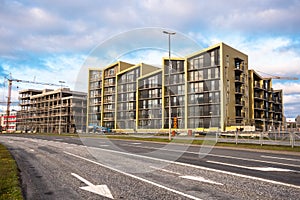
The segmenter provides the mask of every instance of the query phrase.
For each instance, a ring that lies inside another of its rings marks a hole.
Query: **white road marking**
[[[300,165],[291,164],[283,163],[278,162],[268,161],[254,159],[248,158],[250,159],[237,157],[232,156],[220,155],[204,153],[193,152],[187,151],[174,150],[172,149],[158,148],[142,146],[138,146],[141,148],[150,149],[161,150],[173,152],[186,153],[188,153],[198,155],[204,155],[216,157],[225,158],[240,160],[249,161],[259,162],[261,163],[274,164],[286,166],[295,167],[300,167]],[[132,145],[126,145],[129,146],[134,146]]]
[[[267,167],[251,167],[251,169],[263,171],[273,171],[277,172],[275,171],[280,172],[296,172],[293,170],[285,169],[281,168]]]
[[[136,145],[140,145],[142,143],[132,143],[130,144]]]
[[[156,167],[152,166],[150,166],[150,168],[161,171],[168,173],[178,175],[182,175],[179,173],[175,172],[161,168]]]
[[[179,173],[164,169],[156,167],[151,166],[149,167],[160,171],[161,171],[172,174],[179,175],[180,178],[188,179],[197,181],[202,182],[213,184],[219,185],[223,185],[224,184],[220,183],[207,179],[204,178],[199,176],[195,176],[183,175]]]
[[[271,180],[262,178],[256,177],[240,174],[235,173],[226,171],[209,168],[201,166],[174,161],[165,160],[157,158],[140,155],[133,154],[124,152],[117,151],[106,149],[97,148],[93,147],[88,147],[91,148],[96,149],[104,151],[116,153],[120,154],[133,156],[138,157],[145,158],[158,161],[174,164],[188,167],[192,167],[198,169],[206,170],[229,175],[245,178],[255,180],[257,180],[269,183],[291,187],[295,188],[300,189],[300,186],[295,185],[281,182]],[[68,152],[64,152],[71,155],[76,156],[75,154],[72,154]]]
[[[267,167],[254,167],[244,166],[238,165],[227,163],[220,162],[214,161],[205,161],[209,163],[210,163],[223,165],[235,167],[247,169],[262,171],[270,171],[287,172],[296,172],[293,170],[285,169],[281,168]]]
[[[76,155],[72,153],[64,151],[64,153],[65,153],[71,156],[87,161],[92,163],[103,167],[114,171],[121,174],[125,175],[138,180],[151,184],[158,187],[172,192],[195,200],[201,200],[201,199],[191,195],[187,194],[184,193],[167,187],[157,183],[151,181],[134,175],[127,173],[111,167],[105,165],[92,160],[86,158],[78,155]]]
[[[87,186],[81,187],[79,188],[96,194],[112,199],[114,199],[107,185],[95,185],[90,182],[89,181],[74,173],[71,173],[71,175],[72,175],[78,179],[86,184]]]
[[[34,149],[29,149],[29,151],[34,152]]]
[[[194,180],[196,181],[208,183],[218,185],[222,185],[224,184],[220,183],[207,179],[204,178],[199,176],[180,176],[180,177],[185,179]]]
[[[279,157],[267,156],[261,155],[261,157],[265,158],[269,158],[283,160],[296,161],[300,162],[300,157],[299,159],[285,158]]]
[[[99,145],[99,146],[104,147],[110,146],[111,145],[104,144],[103,145]]]

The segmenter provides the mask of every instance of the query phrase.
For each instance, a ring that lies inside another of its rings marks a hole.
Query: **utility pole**
[[[168,90],[169,106],[169,141],[171,141],[171,113],[172,115],[171,110],[171,89],[170,82],[171,84],[170,80],[171,76],[170,77],[172,67],[171,58],[171,35],[175,35],[176,33],[177,32],[173,32],[163,31],[163,33],[168,35],[168,39],[169,53],[169,61],[168,65],[169,63],[168,82],[169,90]]]

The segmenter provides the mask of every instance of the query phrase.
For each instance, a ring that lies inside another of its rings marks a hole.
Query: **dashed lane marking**
[[[269,156],[261,155],[261,157],[265,158],[269,158],[282,160],[295,161],[300,162],[300,158],[298,159],[287,158],[277,157]]]
[[[211,184],[222,185],[224,184],[220,183],[207,179],[204,178],[199,176],[195,176],[183,175],[179,173],[164,169],[151,166],[149,167],[151,168],[168,173],[177,175],[181,178],[197,181],[202,182],[208,183]]]
[[[254,170],[262,171],[266,171],[273,172],[271,171],[277,172],[275,171],[280,172],[296,172],[296,171],[288,169],[279,168],[269,167],[253,167],[238,165],[227,163],[220,162],[214,161],[207,161],[205,162],[216,164],[230,166],[234,167],[247,169]]]

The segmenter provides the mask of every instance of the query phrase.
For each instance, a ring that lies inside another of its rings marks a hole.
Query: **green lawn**
[[[23,198],[20,186],[20,184],[18,176],[18,171],[16,163],[9,152],[6,148],[6,147],[1,144],[0,145],[0,200],[22,200]]]

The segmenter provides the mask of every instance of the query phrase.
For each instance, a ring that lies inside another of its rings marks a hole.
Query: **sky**
[[[199,48],[204,48],[217,43],[223,42],[241,51],[249,56],[249,68],[268,74],[276,76],[300,77],[300,0],[209,0],[129,0],[125,1],[113,0],[83,0],[74,1],[68,0],[21,0],[0,0],[0,68],[1,102],[5,102],[7,97],[7,83],[4,79],[11,74],[12,78],[25,80],[59,84],[59,81],[65,81],[67,86],[73,89],[80,88],[84,90],[86,82],[86,66],[98,67],[99,63],[104,63],[94,56],[94,51],[104,46],[108,47],[118,39],[128,35],[133,30],[146,30],[150,28],[173,30],[178,34],[171,40],[174,44],[179,36],[189,38],[192,48],[197,44]],[[126,42],[138,44],[145,47],[152,47],[147,51],[131,51],[131,56],[121,55],[110,49],[104,53],[116,58],[123,58],[127,61],[138,62],[143,59],[145,63],[153,64],[160,63],[162,55],[166,57],[167,39],[163,34],[156,40],[141,33],[135,37],[117,44],[127,46]],[[273,80],[273,89],[283,89],[284,97],[284,110],[286,117],[296,117],[300,112],[300,81]],[[13,83],[13,101],[17,101],[18,90],[38,87],[34,84]],[[142,39],[148,39],[148,43],[141,42]],[[151,40],[155,45],[151,46]]]

